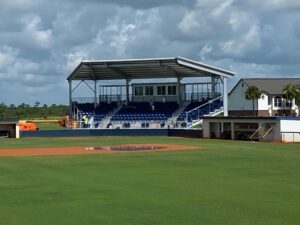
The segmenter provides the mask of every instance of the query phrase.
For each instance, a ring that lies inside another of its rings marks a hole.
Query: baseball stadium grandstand
[[[224,116],[228,116],[228,102],[227,79],[233,77],[234,73],[229,71],[191,60],[180,57],[162,58],[119,60],[96,60],[82,61],[67,78],[69,85],[69,95],[70,113],[73,119],[73,128],[111,128],[115,129],[128,128],[183,128],[190,127],[201,122],[201,117],[207,115],[211,116],[223,114]],[[82,97],[80,91],[76,91],[83,83],[92,93],[92,97]],[[76,92],[79,92],[79,96],[75,96]]]

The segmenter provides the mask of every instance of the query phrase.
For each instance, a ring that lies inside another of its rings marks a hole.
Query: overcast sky
[[[231,70],[237,73],[236,78],[230,82],[232,84],[242,77],[255,77],[262,76],[273,77],[278,76],[295,77],[300,75],[300,0],[120,0],[0,0],[0,102],[17,104],[24,102],[31,104],[36,101],[43,103],[68,103],[68,92],[66,78],[78,63],[83,59],[107,59],[151,57],[182,56]]]

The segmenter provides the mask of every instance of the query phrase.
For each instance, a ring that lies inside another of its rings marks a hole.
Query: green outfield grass
[[[207,149],[186,151],[129,153],[106,155],[15,157],[0,157],[0,225],[86,225],[94,224],[115,225],[154,225],[158,224],[169,225],[224,225],[279,225],[300,224],[300,145],[212,140],[158,137],[102,137],[100,138],[26,138],[18,140],[8,139],[0,139],[0,147],[70,146],[75,145],[85,146],[130,143],[165,143],[202,146]]]

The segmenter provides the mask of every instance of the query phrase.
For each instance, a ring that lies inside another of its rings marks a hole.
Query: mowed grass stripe
[[[206,224],[300,224],[300,217],[298,212],[300,208],[300,167],[299,163],[300,155],[299,145],[295,144],[284,145],[280,144],[222,141],[196,139],[153,137],[146,138],[114,138],[95,138],[81,139],[82,145],[86,143],[104,145],[114,143],[163,143],[203,146],[207,149],[186,151],[131,153],[107,155],[58,156],[40,157],[0,157],[0,224],[14,225],[21,224],[114,224]],[[56,139],[29,139],[28,146],[32,145],[37,146],[50,143]],[[57,140],[56,144],[68,143],[74,143],[74,139]]]

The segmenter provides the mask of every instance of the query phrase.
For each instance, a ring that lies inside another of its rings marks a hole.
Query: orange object
[[[33,131],[38,130],[37,125],[36,127],[36,123],[28,121],[24,121],[26,122],[19,122],[19,130],[22,131]]]

